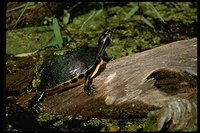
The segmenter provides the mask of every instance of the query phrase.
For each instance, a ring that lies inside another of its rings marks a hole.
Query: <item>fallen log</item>
[[[66,91],[53,95],[48,95],[43,103],[44,109],[41,111],[52,114],[63,114],[87,117],[108,118],[126,118],[136,116],[141,116],[145,115],[149,112],[163,107],[172,96],[179,96],[189,98],[195,94],[196,94],[197,82],[197,37],[192,39],[179,41],[168,44],[149,50],[111,61],[107,65],[106,69],[99,75],[93,79],[93,84],[95,88],[95,92],[89,96],[86,95],[83,90],[83,85],[78,86]],[[17,97],[16,103],[25,109],[27,109],[28,100],[34,96],[35,92],[24,94]]]

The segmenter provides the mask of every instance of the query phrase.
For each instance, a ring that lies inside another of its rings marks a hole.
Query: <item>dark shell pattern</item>
[[[63,55],[58,55],[52,54],[42,65],[39,70],[40,73],[41,71],[41,76],[40,78],[41,82],[39,87],[37,88],[40,89],[46,89],[54,87],[71,79],[79,75],[84,72],[85,72],[94,64],[96,60],[95,60],[97,52],[97,48],[96,47],[82,46],[84,47],[80,47],[73,50],[66,50]]]

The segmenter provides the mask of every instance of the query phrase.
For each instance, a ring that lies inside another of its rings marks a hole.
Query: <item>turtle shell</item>
[[[39,70],[40,74],[41,72],[40,80],[41,82],[39,87],[37,88],[40,89],[48,89],[57,86],[57,85],[67,81],[79,75],[84,72],[85,72],[95,63],[96,59],[95,59],[97,52],[97,48],[93,47],[84,46],[73,50],[67,50],[62,54],[64,55],[58,55],[52,54],[42,65]]]

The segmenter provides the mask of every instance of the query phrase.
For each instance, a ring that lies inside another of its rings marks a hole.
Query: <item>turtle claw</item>
[[[84,88],[84,92],[88,95],[91,95],[94,91],[94,87],[91,85],[90,87],[86,88]]]
[[[41,102],[36,100],[34,99],[36,98],[31,98],[33,99],[29,100],[28,105],[29,110],[33,113],[39,113],[43,108],[43,106]]]
[[[43,108],[43,106],[41,102],[42,101],[44,100],[45,96],[44,92],[40,91],[37,91],[36,95],[31,99],[29,100],[28,105],[29,110],[33,113],[37,113],[41,111]]]

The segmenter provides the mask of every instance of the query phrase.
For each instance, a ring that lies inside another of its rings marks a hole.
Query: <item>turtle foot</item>
[[[34,96],[30,101],[29,99],[28,106],[29,110],[33,113],[39,113],[43,108],[42,104],[39,100],[38,102],[37,99],[36,100]]]
[[[37,91],[36,95],[31,99],[29,100],[28,105],[29,110],[33,113],[37,113],[41,111],[43,108],[43,106],[41,102],[43,101],[45,97],[44,92],[40,91]]]
[[[91,95],[94,91],[94,87],[91,85],[90,87],[86,88],[84,88],[84,92],[88,95]]]

